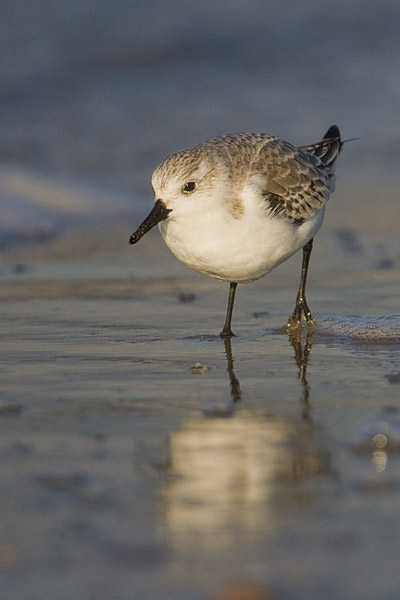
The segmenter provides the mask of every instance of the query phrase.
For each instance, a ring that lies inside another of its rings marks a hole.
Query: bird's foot
[[[230,328],[226,328],[224,327],[220,334],[220,337],[224,339],[228,339],[232,337],[236,337],[235,335]]]
[[[305,327],[309,330],[311,330],[315,327],[315,323],[312,316],[311,312],[305,300],[297,302],[294,310],[287,323],[286,328],[285,328],[287,332],[292,332],[301,333]],[[303,314],[304,316],[305,324],[302,318]]]

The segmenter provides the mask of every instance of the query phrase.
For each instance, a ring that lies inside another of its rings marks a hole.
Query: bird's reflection
[[[231,341],[227,337],[224,342],[230,386],[231,400],[235,407],[234,413],[229,413],[230,419],[220,413],[211,417],[204,413],[184,422],[180,431],[173,433],[169,440],[169,453],[170,461],[162,494],[166,526],[173,546],[184,553],[217,552],[250,539],[266,536],[290,515],[295,501],[312,500],[313,486],[307,487],[307,482],[316,478],[333,476],[329,452],[319,445],[313,422],[302,415],[289,419],[282,416],[272,417],[249,412],[241,399],[240,383],[235,373]],[[295,336],[291,334],[288,339],[294,350],[303,403],[308,406],[310,399],[310,392],[306,374],[312,343],[311,335]]]
[[[174,544],[185,550],[194,544],[195,553],[202,544],[204,550],[209,546],[211,550],[221,549],[243,539],[257,537],[264,530],[268,531],[285,512],[281,498],[283,489],[288,504],[292,503],[299,494],[302,500],[307,492],[301,489],[301,484],[311,478],[331,473],[329,456],[309,440],[309,430],[306,424],[295,424],[280,418],[261,418],[250,415],[245,411],[238,411],[232,419],[195,417],[185,422],[181,430],[170,435],[169,446],[170,463],[162,496],[167,527]]]

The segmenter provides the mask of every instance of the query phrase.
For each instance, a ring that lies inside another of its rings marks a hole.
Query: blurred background
[[[51,2],[44,0],[2,0],[0,28],[2,50],[0,54],[0,240],[4,245],[21,239],[51,236],[80,219],[119,218],[130,213],[133,223],[143,217],[152,198],[150,179],[153,169],[168,154],[214,136],[239,131],[268,132],[298,145],[316,142],[333,122],[339,124],[344,138],[361,137],[345,147],[339,166],[338,189],[340,193],[331,204],[332,219],[343,220],[343,209],[350,221],[366,227],[391,228],[399,213],[397,200],[399,148],[398,114],[400,101],[400,4],[395,0],[335,0],[329,3],[312,0],[275,2],[266,0],[196,2],[140,0],[74,0]]]

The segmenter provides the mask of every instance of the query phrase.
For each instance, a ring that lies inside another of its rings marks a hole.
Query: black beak
[[[167,208],[162,200],[158,199],[155,203],[153,208],[149,214],[146,218],[134,233],[130,236],[129,242],[131,245],[137,243],[143,236],[146,233],[157,224],[161,221],[167,218],[172,209]]]

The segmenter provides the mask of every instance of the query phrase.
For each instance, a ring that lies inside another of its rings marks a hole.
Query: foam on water
[[[329,335],[350,338],[356,341],[365,342],[395,342],[400,341],[400,314],[389,314],[389,315],[369,317],[357,315],[337,316],[333,315],[320,318],[317,322],[318,332]]]

